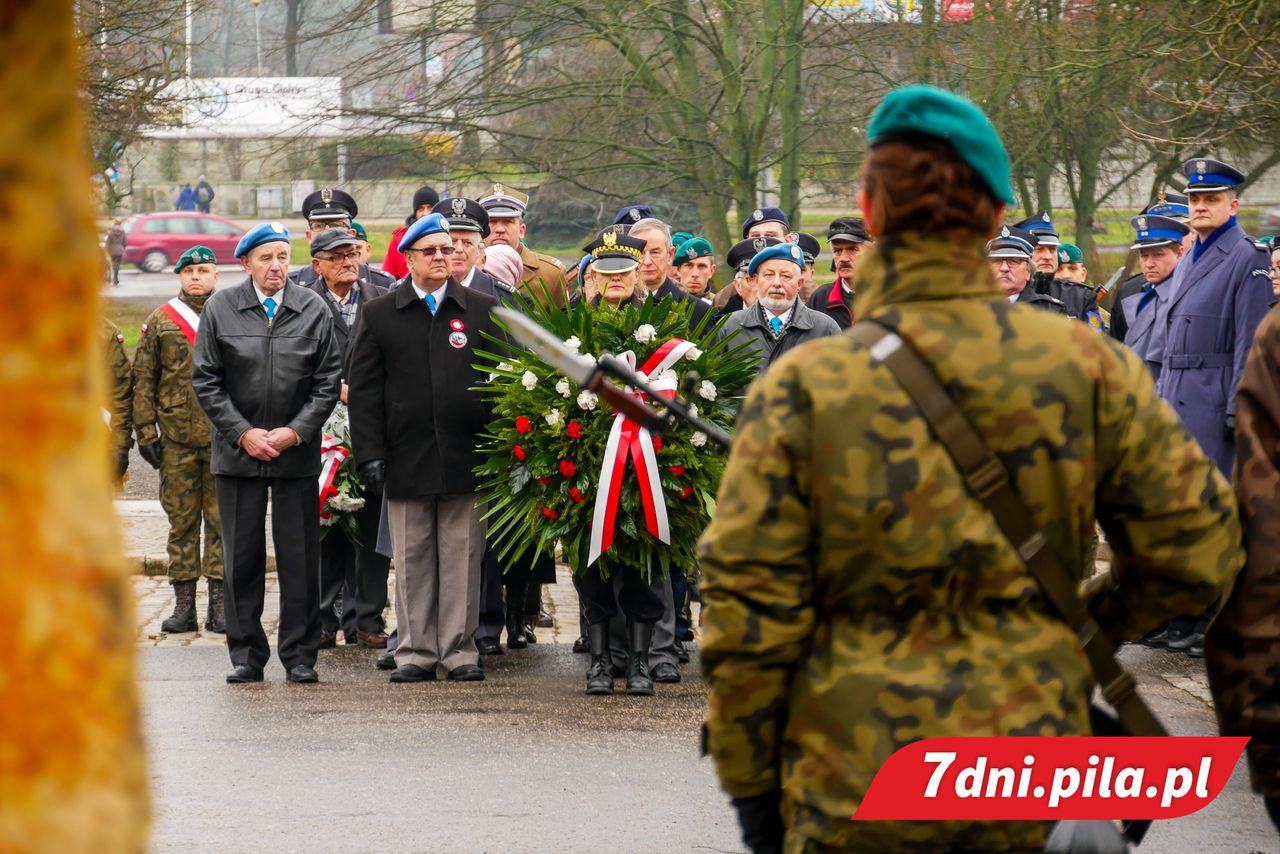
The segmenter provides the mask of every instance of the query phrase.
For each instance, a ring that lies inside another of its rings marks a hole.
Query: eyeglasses
[[[406,253],[416,252],[420,253],[425,257],[434,257],[437,253],[446,257],[452,255],[455,251],[453,246],[442,246],[440,247],[414,248],[407,249]]]
[[[326,256],[317,256],[317,260],[332,262],[336,263],[341,262],[357,260],[360,253],[356,251],[344,253],[332,253]]]

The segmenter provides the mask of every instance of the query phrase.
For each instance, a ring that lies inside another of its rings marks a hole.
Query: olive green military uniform
[[[160,474],[160,501],[171,523],[168,542],[169,577],[172,582],[197,580],[201,576],[221,582],[224,570],[219,516],[211,464],[212,426],[196,399],[191,382],[191,346],[180,327],[159,307],[145,320],[134,363],[133,416],[140,446],[162,442]],[[206,298],[183,295],[179,298],[199,314]],[[200,533],[203,516],[205,547],[201,562]]]
[[[549,298],[557,307],[563,308],[566,304],[568,285],[563,263],[551,256],[535,252],[521,243],[518,249],[523,265],[523,269],[520,286],[522,290],[544,302]]]
[[[1040,589],[983,504],[974,497],[900,385],[846,334],[814,341],[784,356],[753,386],[741,413],[715,516],[701,543],[704,606],[702,655],[710,686],[706,740],[724,790],[735,799],[781,790],[786,851],[1041,851],[1046,827],[1034,822],[850,822],[876,771],[897,748],[931,736],[1084,735],[1092,675],[1072,629],[1048,613]],[[1210,602],[1241,567],[1240,532],[1230,487],[1161,399],[1140,359],[1087,326],[1007,301],[998,291],[979,244],[957,247],[940,238],[905,235],[879,241],[855,274],[855,316],[886,322],[921,353],[1004,464],[1058,557],[1084,575],[1096,517],[1114,545],[1119,585],[1097,617],[1115,637],[1135,638],[1173,614],[1193,612]]]
[[[132,445],[133,437],[133,424],[131,408],[132,378],[129,360],[124,348],[124,338],[115,324],[104,318],[102,332],[109,370],[108,406],[105,414],[110,416],[111,445],[113,456],[127,455]]]

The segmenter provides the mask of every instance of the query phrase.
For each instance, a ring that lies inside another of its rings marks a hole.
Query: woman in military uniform
[[[893,374],[849,335],[816,340],[784,356],[754,385],[742,409],[714,520],[703,537],[703,666],[710,682],[706,743],[753,851],[1041,851],[1045,844],[1044,822],[851,821],[879,767],[899,748],[931,736],[1086,735],[1092,675],[1077,635],[1049,609],[1034,577]],[[1013,197],[1006,153],[990,122],[973,103],[933,87],[913,85],[889,94],[870,121],[860,205],[876,244],[854,273],[855,316],[889,327],[923,360],[999,460],[1059,562],[1084,576],[1096,517],[1110,536],[1120,585],[1091,608],[1113,638],[1135,638],[1170,616],[1208,604],[1240,567],[1239,527],[1229,486],[1161,400],[1142,361],[1108,338],[1061,317],[1008,302],[994,281],[983,252]]]

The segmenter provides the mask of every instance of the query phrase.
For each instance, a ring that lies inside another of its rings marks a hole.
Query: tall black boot
[[[591,658],[587,676],[586,694],[591,695],[609,695],[614,693],[608,633],[609,622],[588,625],[588,642]]]
[[[631,695],[654,695],[654,685],[648,671],[648,662],[654,627],[654,623],[629,623],[629,639],[630,645],[627,662],[627,685],[626,694]]]
[[[505,614],[505,620],[507,635],[507,648],[513,650],[526,648],[524,612],[524,586],[509,586],[506,591]]]
[[[175,609],[171,616],[162,621],[161,631],[167,633],[180,633],[193,632],[197,630],[196,594],[197,580],[193,579],[186,581],[174,581],[173,587],[175,594]]]
[[[207,584],[209,597],[208,602],[205,626],[205,630],[214,633],[225,634],[226,630],[225,615],[224,585],[222,579],[207,579]]]

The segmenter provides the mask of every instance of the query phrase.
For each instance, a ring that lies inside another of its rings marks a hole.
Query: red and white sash
[[[161,307],[164,312],[179,328],[192,346],[194,346],[201,317],[188,305],[179,298],[175,297]]]

